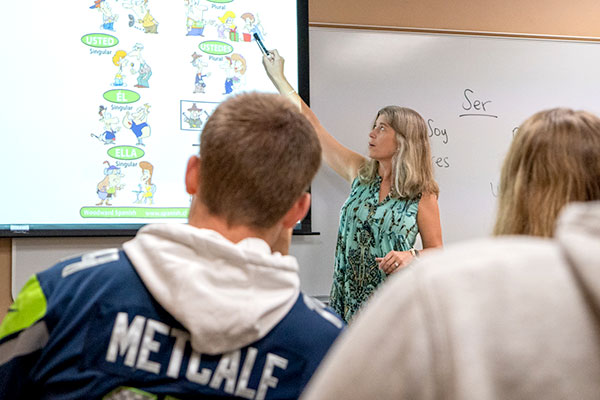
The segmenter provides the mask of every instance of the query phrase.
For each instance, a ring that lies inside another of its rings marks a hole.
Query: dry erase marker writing
[[[254,33],[253,35],[257,43],[264,55],[268,56],[266,57],[270,56],[270,52],[267,50],[262,41],[257,33]]]

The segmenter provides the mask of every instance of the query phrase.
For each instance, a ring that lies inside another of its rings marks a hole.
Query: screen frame
[[[21,224],[17,225],[5,224],[0,224],[0,238],[41,237],[97,237],[101,236],[124,237],[134,236],[140,228],[148,224],[109,224],[90,224]],[[297,92],[307,105],[310,105],[309,47],[308,0],[296,0],[297,14],[298,66],[298,85]],[[315,235],[319,233],[312,231],[311,211],[310,207],[307,215],[301,220],[293,230],[293,235]]]

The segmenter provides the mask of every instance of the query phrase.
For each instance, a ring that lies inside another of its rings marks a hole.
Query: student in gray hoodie
[[[422,258],[395,275],[372,300],[325,360],[305,393],[303,400],[328,399],[459,399],[463,400],[502,399],[600,399],[600,233],[600,119],[590,113],[554,108],[534,115],[521,126],[504,163],[495,238],[475,240],[450,246]]]

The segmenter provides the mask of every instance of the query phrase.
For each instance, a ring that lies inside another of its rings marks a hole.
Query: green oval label
[[[122,160],[133,160],[138,159],[144,156],[145,154],[144,150],[134,146],[117,146],[110,148],[107,152],[109,156],[115,159]]]
[[[206,0],[213,3],[229,3],[233,1],[234,0]]]
[[[112,47],[118,44],[119,40],[115,37],[111,35],[100,33],[90,34],[84,35],[81,39],[82,42],[88,46],[98,48],[107,48]]]
[[[132,103],[138,101],[141,96],[137,93],[133,91],[129,90],[121,89],[115,89],[107,91],[103,95],[104,99],[113,103],[124,104]]]
[[[225,55],[230,54],[233,50],[233,46],[227,43],[219,41],[216,41],[206,41],[199,44],[199,49],[204,52],[208,54],[215,55]]]

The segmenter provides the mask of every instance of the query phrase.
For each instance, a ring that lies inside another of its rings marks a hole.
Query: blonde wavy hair
[[[380,116],[384,116],[388,124],[393,128],[398,146],[397,150],[392,159],[392,175],[391,196],[398,198],[415,198],[424,193],[439,195],[439,188],[434,176],[430,145],[428,137],[427,125],[421,115],[412,109],[395,106],[387,106],[378,111],[375,121]],[[358,176],[361,183],[369,183],[376,179],[380,162],[373,159],[369,159],[359,167]]]
[[[494,231],[495,235],[523,234],[544,237],[553,237],[556,219],[563,206],[570,202],[600,200],[600,119],[591,113],[563,108],[556,108],[536,113],[520,126],[503,163],[499,192],[498,211]]]

